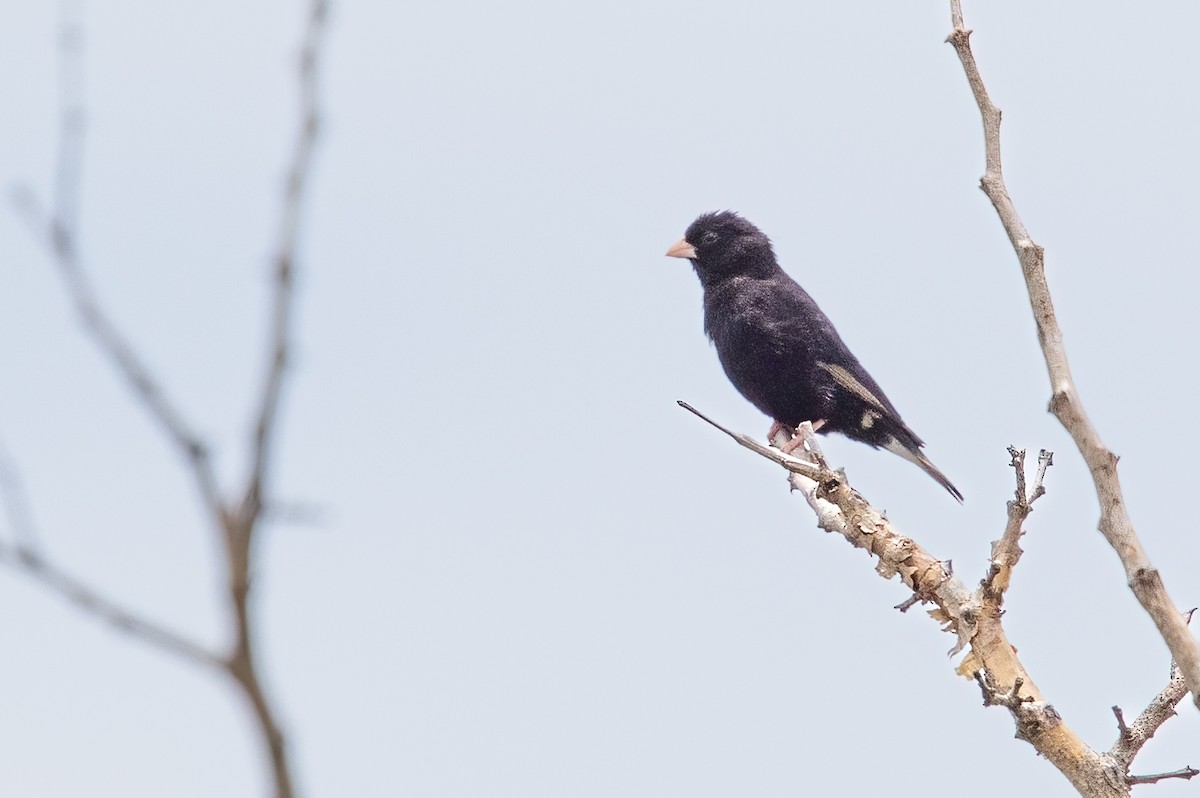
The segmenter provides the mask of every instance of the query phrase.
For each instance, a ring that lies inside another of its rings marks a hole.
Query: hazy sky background
[[[295,371],[284,407],[276,497],[318,508],[320,524],[265,526],[256,588],[265,676],[288,732],[305,796],[672,796],[921,795],[967,787],[977,796],[1069,794],[1070,788],[953,669],[952,640],[920,611],[895,612],[908,593],[840,539],[823,533],[778,471],[675,407],[684,398],[734,428],[762,435],[769,423],[730,387],[701,331],[700,288],[687,263],[662,256],[699,212],[736,208],[771,234],[783,265],[813,294],[967,500],[962,508],[910,463],[838,438],[825,451],[898,526],[977,583],[1013,487],[1007,444],[1057,452],[1007,604],[1006,627],[1033,677],[1069,724],[1098,749],[1114,742],[1113,703],[1134,714],[1166,683],[1169,657],[1100,535],[1087,469],[1046,408],[1048,388],[1016,260],[978,183],[983,161],[979,117],[951,47],[948,2],[334,3],[320,77],[323,127],[304,225]],[[1047,252],[1049,276],[1085,406],[1120,460],[1128,504],[1146,547],[1180,606],[1200,605],[1200,541],[1186,507],[1195,486],[1197,288],[1200,5],[1183,2],[1090,6],[965,2],[980,68],[1004,116],[1006,178],[1025,221]],[[111,2],[85,5],[87,135],[81,250],[105,303],[215,450],[228,489],[241,478],[263,349],[267,288],[285,164],[297,128],[295,62],[305,4]],[[124,602],[218,647],[226,638],[219,554],[181,464],[76,323],[47,255],[6,204],[0,218],[0,438],[20,467],[45,544],[59,563]],[[260,796],[267,774],[246,705],[223,679],[112,632],[14,571],[0,571],[0,792],[17,796]],[[56,4],[8,2],[0,26],[0,184],[50,196],[56,133]],[[1137,773],[1200,765],[1200,721],[1189,701],[1136,760]],[[1196,794],[1183,782],[1139,789],[1157,796]]]

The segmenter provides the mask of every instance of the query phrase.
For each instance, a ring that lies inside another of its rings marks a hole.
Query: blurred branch
[[[299,62],[300,120],[297,138],[288,169],[283,201],[279,244],[275,258],[270,340],[263,389],[255,424],[249,477],[239,507],[224,514],[223,525],[229,561],[228,591],[236,623],[236,643],[228,661],[229,671],[248,696],[268,747],[274,770],[277,798],[289,798],[294,792],[285,738],[267,698],[255,665],[252,620],[248,612],[253,534],[263,514],[272,447],[277,426],[280,400],[292,346],[290,330],[294,304],[294,273],[300,215],[311,172],[312,157],[319,125],[317,69],[328,11],[327,0],[313,0],[309,3],[307,21]]]
[[[144,618],[139,614],[121,606],[76,578],[69,575],[31,549],[0,543],[0,561],[19,569],[84,612],[94,616],[121,632],[130,635],[167,652],[205,665],[224,667],[223,658],[181,635]]]
[[[83,141],[86,121],[84,103],[84,30],[81,0],[59,0],[58,60],[59,125],[53,201],[55,217],[64,231],[75,231],[78,227],[78,210],[84,150]]]
[[[29,500],[14,462],[6,449],[0,444],[0,500],[7,515],[15,543],[15,550],[35,552],[40,550],[39,537],[34,523]]]
[[[1091,472],[1101,510],[1099,529],[1120,558],[1129,587],[1154,622],[1179,667],[1196,703],[1200,707],[1200,646],[1165,589],[1160,572],[1152,565],[1138,538],[1127,511],[1117,471],[1118,457],[1107,448],[1086,414],[1072,376],[1045,273],[1044,250],[1031,239],[1007,191],[1001,167],[1000,130],[1001,112],[992,102],[983,83],[970,44],[971,31],[965,28],[960,0],[950,0],[953,30],[948,38],[960,60],[981,115],[984,134],[985,172],[980,185],[992,203],[1020,261],[1048,373],[1052,392],[1049,408],[1073,439]]]
[[[76,312],[89,335],[109,359],[145,409],[161,427],[190,465],[191,472],[207,509],[217,518],[221,503],[207,448],[163,390],[142,358],[100,305],[95,291],[82,266],[76,247],[77,229],[69,226],[66,219],[48,215],[39,205],[32,191],[23,185],[14,192],[14,203],[35,236],[42,239],[53,256]],[[66,198],[65,177],[60,189],[60,196]],[[74,200],[63,200],[68,208],[74,206]]]
[[[268,456],[278,414],[278,407],[291,347],[291,325],[294,302],[294,267],[303,201],[310,176],[314,149],[319,126],[317,74],[316,69],[328,6],[326,0],[315,0],[310,4],[308,22],[300,55],[300,124],[286,180],[277,251],[275,258],[271,329],[264,383],[255,426],[250,482],[245,500],[255,505],[255,512],[260,511],[263,500],[263,483],[268,470]]]
[[[0,496],[5,502],[18,544],[0,544],[0,560],[24,571],[83,610],[136,637],[183,657],[219,666],[233,678],[249,701],[271,759],[276,798],[292,798],[294,788],[284,735],[265,692],[255,663],[255,627],[249,606],[254,534],[269,504],[266,497],[280,404],[292,345],[291,330],[295,299],[294,278],[302,206],[309,184],[319,119],[317,70],[328,10],[327,0],[310,0],[298,69],[300,120],[296,143],[288,164],[277,249],[273,260],[270,329],[261,395],[254,408],[254,430],[245,487],[236,505],[222,501],[207,447],[166,394],[145,362],[103,309],[82,265],[78,245],[78,207],[83,146],[82,35],[77,2],[65,0],[60,47],[60,137],[53,209],[47,213],[27,186],[13,192],[16,208],[52,255],[84,329],[113,364],[140,403],[182,454],[197,484],[207,510],[226,544],[228,593],[235,637],[230,653],[221,657],[121,606],[52,565],[37,550],[24,497],[14,469],[0,459]]]

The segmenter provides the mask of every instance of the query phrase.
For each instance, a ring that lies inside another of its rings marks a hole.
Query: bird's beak
[[[672,257],[695,259],[697,254],[694,246],[685,239],[681,239],[673,245],[667,250],[666,255]]]

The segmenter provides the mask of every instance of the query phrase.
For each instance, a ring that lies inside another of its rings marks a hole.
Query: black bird
[[[962,503],[962,494],[922,452],[923,441],[905,425],[894,406],[843,342],[834,326],[813,300],[778,264],[769,238],[749,221],[730,211],[703,214],[690,225],[683,238],[667,251],[668,256],[690,259],[703,287],[704,330],[713,342],[727,376],[742,395],[774,420],[769,439],[783,425],[794,427],[807,420],[821,433],[837,432],[877,448],[883,448],[915,463]]]

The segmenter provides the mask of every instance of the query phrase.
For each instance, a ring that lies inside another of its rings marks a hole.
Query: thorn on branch
[[[912,596],[899,604],[898,604],[893,607],[902,613],[904,613],[913,606],[923,600],[919,594],[914,592]]]

